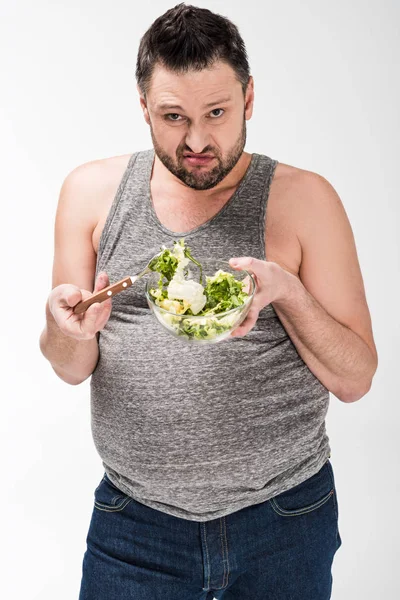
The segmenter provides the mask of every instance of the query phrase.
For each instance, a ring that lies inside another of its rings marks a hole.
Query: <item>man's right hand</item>
[[[93,293],[82,289],[72,284],[63,284],[59,285],[52,290],[49,296],[48,301],[49,308],[57,324],[62,332],[66,335],[77,340],[88,340],[94,338],[97,332],[104,328],[110,316],[112,307],[112,302],[111,297],[101,303],[98,302],[91,304],[85,312],[76,315],[73,311],[73,307],[81,301],[84,301],[94,293],[110,285],[108,275],[104,272],[100,272],[96,280]]]

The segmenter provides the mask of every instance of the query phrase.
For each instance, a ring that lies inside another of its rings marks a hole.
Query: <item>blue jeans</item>
[[[302,483],[264,502],[237,511],[226,516],[205,522],[193,521],[172,516],[141,504],[118,489],[105,474],[95,492],[95,501],[87,538],[87,548],[83,559],[82,578],[79,600],[241,600],[327,600],[331,597],[332,581],[331,566],[336,552],[342,543],[338,528],[338,506],[332,465],[329,458],[320,471]]]

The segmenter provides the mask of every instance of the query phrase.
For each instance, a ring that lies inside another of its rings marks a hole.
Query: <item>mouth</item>
[[[184,157],[185,161],[192,165],[205,165],[211,162],[214,158],[213,156],[209,155],[201,155],[189,154],[185,154]]]

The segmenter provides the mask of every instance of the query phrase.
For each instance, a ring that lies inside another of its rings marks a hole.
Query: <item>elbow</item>
[[[345,403],[352,403],[358,401],[370,391],[372,384],[373,378],[376,372],[378,365],[378,361],[377,354],[375,353],[372,365],[369,370],[368,376],[358,383],[350,382],[341,382],[338,393],[333,392],[338,399]]]
[[[333,392],[336,397],[341,401],[345,403],[351,403],[355,402],[359,400],[367,394],[371,388],[372,382],[371,378],[366,385],[360,386],[356,386],[352,387],[349,385],[345,385],[341,390],[337,392]]]
[[[61,378],[64,382],[72,386],[76,386],[81,384],[85,380],[74,380],[65,378]]]
[[[73,386],[76,386],[80,384],[87,379],[87,377],[82,379],[74,377],[74,376],[60,368],[53,365],[51,365],[53,369],[53,370],[60,379],[66,383]]]

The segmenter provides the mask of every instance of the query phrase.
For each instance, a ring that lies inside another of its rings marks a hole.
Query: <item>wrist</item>
[[[279,265],[278,264],[279,270],[278,268],[276,280],[277,282],[275,288],[276,292],[275,297],[272,301],[275,305],[283,304],[289,299],[297,288],[301,280],[295,275],[286,270]]]

